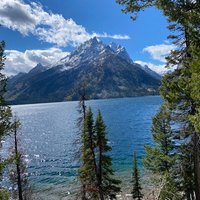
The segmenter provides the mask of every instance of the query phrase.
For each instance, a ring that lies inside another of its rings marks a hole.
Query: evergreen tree
[[[95,155],[94,127],[93,120],[93,115],[90,107],[89,109],[86,113],[82,135],[82,145],[81,149],[82,155],[82,165],[79,170],[79,177],[82,185],[83,183],[85,187],[86,196],[86,199],[98,199],[98,194],[97,173],[97,169]]]
[[[182,196],[178,193],[177,192],[177,185],[174,180],[174,179],[170,174],[166,172],[164,176],[162,178],[162,182],[158,196],[157,200],[158,199],[163,200],[178,200],[182,199]]]
[[[5,94],[6,82],[7,79],[3,73],[5,58],[4,52],[5,44],[4,41],[0,42],[0,150],[2,146],[2,140],[7,133],[9,133],[12,127],[12,125],[11,121],[12,115],[10,107],[6,105],[6,103],[3,96]],[[0,159],[0,181],[2,177],[3,170],[8,163],[10,161],[6,160],[2,160],[1,156]],[[3,190],[0,186],[0,196],[7,196],[7,193],[3,191]]]
[[[140,182],[139,170],[138,169],[137,156],[136,152],[134,152],[133,161],[133,181],[132,179],[133,184],[132,195],[133,199],[141,200],[143,197],[143,195],[141,191],[142,189]]]
[[[77,121],[77,123],[78,131],[79,131],[77,135],[78,135],[78,137],[75,141],[75,145],[76,147],[80,145],[81,147],[81,140],[80,142],[81,138],[80,133],[83,131],[85,118],[86,116],[86,104],[85,106],[86,97],[85,86],[80,92],[80,98],[78,108],[78,112],[80,116]],[[86,197],[85,184],[86,183],[82,182],[80,193],[81,193],[81,198],[82,200],[86,200]],[[78,150],[74,153],[76,154],[75,157],[78,157],[79,160],[81,156],[81,151],[79,147],[77,148]],[[84,165],[83,163],[82,165]]]
[[[173,154],[174,145],[172,140],[173,136],[172,131],[170,125],[170,113],[168,112],[167,111],[165,106],[163,105],[160,109],[160,110],[153,119],[152,131],[153,139],[155,143],[155,146],[151,147],[152,146],[145,146],[146,156],[144,159],[144,164],[147,168],[156,173],[157,172],[165,174],[165,172],[169,172],[172,167],[175,160],[175,156]]]
[[[182,188],[182,192],[187,199],[191,199],[190,197],[193,192],[195,192],[196,199],[200,200],[200,157],[199,159],[200,152],[199,137],[199,133],[195,129],[193,122],[189,119],[196,116],[197,110],[197,104],[199,103],[194,101],[191,96],[191,90],[190,86],[192,73],[190,67],[189,69],[187,63],[190,58],[186,58],[188,59],[184,61],[184,65],[176,70],[171,74],[164,77],[163,81],[163,85],[161,89],[161,93],[166,101],[171,112],[172,120],[177,126],[176,132],[174,134],[175,138],[179,138],[179,143],[182,145],[177,149],[177,153],[180,155],[178,158],[179,163],[178,164],[182,170],[179,171],[180,172],[179,177],[185,176],[183,180],[182,185],[188,185],[193,182],[194,182],[194,190],[189,192],[186,188]],[[187,163],[191,163],[193,167],[188,166],[187,169],[185,163],[185,158],[188,158]],[[188,175],[188,170],[193,170],[189,174],[193,175],[185,177],[187,173]],[[188,156],[189,151],[190,155]],[[183,170],[186,170],[185,173]]]
[[[108,140],[106,136],[106,127],[105,125],[100,111],[98,111],[98,113],[95,124],[96,147],[97,162],[98,170],[98,184],[100,196],[100,200],[109,198],[111,199],[115,199],[116,198],[116,194],[120,192],[120,186],[119,188],[120,181],[115,179],[114,180],[113,174],[114,176],[114,172],[112,168],[112,160],[108,153],[112,149],[108,144]]]
[[[95,124],[95,126],[93,122],[93,115],[90,107],[85,116],[83,131],[82,134],[82,149],[81,147],[82,155],[82,165],[79,170],[79,177],[82,185],[84,185],[85,196],[84,197],[86,199],[99,199],[103,200],[108,198],[115,199],[118,192],[120,192],[120,186],[119,188],[120,181],[116,180],[113,176],[114,176],[114,172],[112,168],[112,161],[111,157],[107,153],[112,149],[107,143],[108,141],[106,137],[106,127],[104,123],[100,111],[98,113]],[[82,198],[83,199],[83,195]]]
[[[195,103],[196,107],[196,111],[195,115],[193,115],[189,116],[190,120],[194,126],[196,132],[199,133],[200,133],[200,86],[199,88],[200,82],[200,77],[199,79],[200,73],[200,47],[194,46],[192,48],[192,54],[193,56],[190,63],[189,62],[190,68],[191,72],[192,71],[191,75],[191,79],[190,80],[189,85],[191,89],[191,97]]]
[[[11,118],[12,116],[10,107],[6,105],[5,98],[4,100],[4,95],[6,91],[6,82],[7,80],[4,74],[3,73],[5,63],[4,65],[4,63],[6,58],[4,54],[4,52],[5,44],[3,40],[1,43],[0,41],[0,141],[4,135],[10,131],[11,127]]]
[[[12,195],[14,199],[17,198],[20,200],[27,200],[31,199],[31,192],[30,187],[28,183],[28,180],[26,166],[22,152],[22,151],[20,148],[18,134],[18,130],[20,126],[19,120],[15,117],[13,125],[13,135],[14,143],[11,149],[12,156],[13,160],[13,163],[9,165],[10,173],[10,179],[13,186],[12,189],[13,187]]]
[[[173,140],[173,133],[170,125],[171,119],[170,113],[165,105],[163,105],[160,109],[160,110],[153,119],[152,130],[153,139],[155,144],[155,146],[145,146],[146,156],[144,159],[144,165],[155,174],[158,178],[157,183],[158,181],[159,188],[158,193],[159,199],[165,200],[166,198],[169,199],[177,199],[178,197],[177,189],[177,185],[173,179],[176,177],[175,172],[173,171],[176,167],[175,163],[178,157],[174,155],[175,151],[175,148]]]
[[[194,195],[195,187],[195,185],[194,180],[195,180],[194,175],[194,161],[193,148],[193,144],[191,141],[187,144],[182,144],[178,149],[178,156],[179,154],[176,164],[177,162],[177,167],[174,171],[176,176],[176,186],[178,187],[179,191],[182,191],[182,195],[184,199],[190,200],[194,200],[196,199]]]
[[[179,138],[180,148],[177,148],[177,153],[181,156],[179,156],[176,164],[180,166],[179,177],[185,176],[180,185],[184,185],[184,187],[180,187],[180,191],[187,199],[191,199],[193,195],[198,200],[200,200],[200,146],[199,142],[200,138],[199,122],[199,89],[198,80],[200,75],[199,66],[200,54],[199,56],[200,33],[199,29],[200,17],[200,1],[193,1],[185,0],[187,1],[157,0],[116,0],[120,3],[125,6],[124,11],[134,13],[136,17],[138,12],[150,6],[155,6],[161,10],[168,19],[170,24],[169,29],[175,31],[176,35],[168,36],[173,40],[177,47],[175,51],[172,51],[170,55],[167,59],[167,67],[176,66],[177,68],[174,72],[165,76],[162,81],[161,93],[167,106],[171,116],[171,123],[174,123],[178,127],[174,133],[174,137]],[[187,186],[194,182],[194,188],[192,192],[193,185],[188,191]],[[185,161],[192,164],[192,168],[184,164]],[[187,155],[189,151],[190,155]]]

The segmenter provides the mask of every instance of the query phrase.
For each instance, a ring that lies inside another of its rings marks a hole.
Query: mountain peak
[[[9,81],[7,89],[7,100],[13,103],[30,103],[54,101],[63,101],[65,98],[77,100],[79,96],[78,92],[81,84],[86,84],[86,89],[89,93],[88,95],[92,98],[109,98],[141,95],[148,94],[157,94],[160,81],[152,76],[149,71],[141,69],[137,64],[133,63],[126,50],[123,46],[113,43],[109,45],[103,43],[96,38],[91,38],[91,39],[82,44],[78,48],[62,59],[58,63],[47,70],[48,68],[39,64],[28,73],[19,77],[14,77]]]
[[[103,42],[96,37],[94,37],[86,41],[78,47],[78,49],[85,48],[83,49],[91,48],[95,48],[99,46],[105,46],[105,44],[103,44]]]
[[[122,46],[115,43],[111,43],[110,45],[105,44],[96,37],[94,37],[86,41],[82,44],[80,46],[67,56],[60,60],[60,65],[61,63],[62,67],[61,71],[70,69],[75,67],[80,66],[80,64],[85,62],[87,61],[91,62],[97,59],[103,60],[107,57],[112,54],[113,55],[118,56],[130,63],[132,63],[132,59],[129,56],[125,48]]]
[[[86,43],[96,44],[101,42],[96,36],[90,39],[85,42]]]
[[[114,53],[127,61],[131,63],[133,62],[126,50],[125,47],[122,46],[113,42],[108,46],[114,51]]]
[[[113,42],[112,41],[109,45],[110,48],[116,51],[122,48],[125,48],[120,45]]]
[[[36,74],[44,71],[48,69],[48,68],[43,65],[40,63],[39,63],[27,73],[32,74]]]

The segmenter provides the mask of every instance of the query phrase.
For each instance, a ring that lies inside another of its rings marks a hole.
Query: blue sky
[[[135,61],[141,64],[148,64],[149,67],[158,72],[163,72],[165,60],[164,57],[175,47],[167,41],[167,35],[169,35],[167,28],[167,19],[155,8],[148,9],[141,13],[137,21],[133,22],[128,15],[121,13],[122,7],[113,0],[53,0],[30,1],[26,0],[1,0],[0,7],[0,38],[6,41],[6,52],[7,58],[5,71],[8,75],[12,75],[21,72],[26,72],[35,66],[39,62],[45,65],[55,62],[77,47],[78,45],[92,37],[97,36],[101,40],[106,43],[114,42],[120,44],[126,48],[131,58]]]

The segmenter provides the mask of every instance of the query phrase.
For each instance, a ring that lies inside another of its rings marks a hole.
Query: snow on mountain
[[[83,63],[89,60],[93,59],[99,55],[104,49],[105,51],[105,45],[101,42],[95,37],[87,41],[81,45],[74,51],[65,57],[61,59],[59,64],[62,64],[64,68],[65,67],[75,67],[79,65],[81,63]]]
[[[109,55],[113,55],[121,58],[127,62],[128,63],[137,65],[143,70],[155,78],[160,79],[160,75],[156,73],[156,72],[152,70],[146,65],[142,65],[142,64],[133,62],[129,55],[124,47],[118,44],[112,42],[112,43],[108,45],[104,43],[95,37],[85,42],[73,51],[55,63],[53,63],[49,66],[45,66],[45,67],[40,64],[39,64],[29,72],[34,72],[43,71],[47,70],[51,68],[55,68],[62,72],[76,68],[84,65],[84,63],[88,63],[95,64],[95,62],[103,62]]]
[[[122,58],[123,58],[129,62],[132,63],[133,62],[131,58],[129,56],[125,48],[122,46],[115,43],[111,43],[109,46],[114,52],[114,53]]]
[[[117,56],[119,56],[124,59],[128,62],[132,63],[132,61],[127,52],[125,48],[120,45],[114,44],[116,43],[112,43],[109,45],[107,45],[103,43],[95,37],[87,41],[81,45],[74,51],[65,57],[61,59],[57,64],[62,66],[61,70],[63,71],[65,69],[67,70],[78,66],[82,63],[89,61],[91,62],[100,57],[102,58],[109,54],[113,54]]]
[[[18,78],[14,77],[8,81],[6,99],[8,102],[16,104],[21,103],[34,103],[45,102],[62,101],[66,99],[75,100],[79,99],[80,86],[84,84],[89,95],[90,99],[103,98],[128,97],[132,96],[151,95],[158,94],[158,89],[161,82],[150,74],[147,67],[144,71],[139,64],[134,63],[128,55],[125,48],[119,45],[113,44],[108,45],[104,44],[96,38],[92,38],[81,45],[75,50],[59,61],[56,65],[52,66],[48,69],[40,64],[38,65],[28,73],[22,75]]]

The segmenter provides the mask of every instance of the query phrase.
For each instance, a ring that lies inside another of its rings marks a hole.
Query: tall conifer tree
[[[83,135],[84,123],[86,116],[86,107],[85,100],[86,102],[86,97],[85,86],[82,91],[81,89],[80,96],[80,98],[78,108],[78,112],[80,115],[80,116],[77,121],[77,126],[79,130],[78,137],[75,142],[77,148],[77,144],[81,146],[81,132]],[[83,182],[81,182],[81,189],[80,194],[81,192],[81,198],[82,200],[86,200],[86,192],[85,183]],[[77,151],[75,154],[77,154],[74,156],[78,157],[79,160],[81,156],[81,151],[79,147]],[[82,159],[82,161],[82,167],[84,164]]]
[[[82,149],[81,147],[82,155],[82,166],[80,167],[79,174],[80,179],[81,183],[85,185],[86,197],[88,199],[98,199],[98,193],[97,174],[97,169],[95,155],[94,128],[93,115],[90,107],[89,109],[86,113],[82,135]]]
[[[82,149],[81,147],[82,155],[82,165],[79,170],[79,177],[82,184],[84,184],[85,190],[85,198],[93,200],[98,199],[102,200],[107,199],[115,199],[118,192],[120,192],[120,186],[119,188],[120,181],[114,178],[114,172],[112,168],[112,161],[111,157],[107,154],[112,148],[108,145],[108,141],[106,135],[106,127],[103,121],[102,115],[99,110],[96,120],[94,125],[93,120],[93,115],[90,107],[86,113],[82,135]]]
[[[141,191],[142,189],[140,181],[140,177],[139,173],[137,160],[137,156],[136,152],[134,152],[133,159],[133,169],[132,184],[133,182],[132,195],[133,199],[141,200],[143,197],[143,195]]]
[[[95,131],[96,145],[96,149],[98,172],[98,183],[100,195],[100,199],[108,199],[106,198],[114,199],[116,198],[116,194],[120,192],[120,186],[119,188],[120,181],[114,178],[114,172],[112,168],[112,159],[108,154],[108,152],[110,152],[112,148],[108,145],[108,140],[106,134],[106,127],[104,122],[100,111],[98,111],[98,113],[95,124]]]
[[[15,115],[13,126],[13,135],[12,133],[13,139],[13,144],[11,150],[13,161],[13,163],[9,165],[10,173],[10,179],[13,187],[12,191],[12,195],[14,199],[16,198],[20,200],[27,200],[31,199],[31,191],[30,186],[28,183],[28,178],[26,165],[22,151],[20,143],[19,135],[19,131],[20,125],[19,120],[18,120]]]
[[[4,41],[0,42],[0,144],[2,139],[12,128],[11,124],[12,125],[11,121],[12,115],[10,107],[6,105],[5,98],[4,100],[4,95],[6,91],[6,82],[7,80],[4,74],[3,73],[5,58],[4,52],[5,44]],[[1,163],[0,161],[0,165],[4,163]],[[0,146],[1,148],[1,143]],[[1,169],[1,166],[0,168]],[[1,171],[0,172],[1,174]]]
[[[174,155],[175,149],[174,143],[173,140],[173,133],[170,124],[171,120],[170,113],[165,105],[163,105],[160,109],[160,110],[153,119],[152,131],[153,139],[155,143],[155,146],[145,146],[146,156],[144,159],[144,165],[150,170],[157,176],[159,177],[160,184],[159,193],[159,198],[163,200],[167,198],[171,199],[175,198],[174,199],[178,198],[178,194],[176,194],[177,190],[176,191],[177,184],[175,187],[175,181],[174,183],[173,179],[175,176],[175,172],[174,174],[173,170],[175,167],[175,162],[178,157]]]
[[[12,115],[10,107],[6,105],[5,98],[4,100],[4,95],[6,91],[6,82],[7,80],[4,74],[3,73],[5,58],[6,58],[4,54],[5,42],[3,41],[1,42],[0,43],[0,149],[1,151],[2,144],[2,140],[7,133],[9,133],[12,128],[12,124],[11,121]],[[8,160],[2,160],[1,156],[0,158],[0,180],[2,175],[4,167],[8,164]],[[3,195],[3,191],[0,186],[0,196]]]
[[[170,124],[170,113],[166,111],[166,106],[163,105],[160,109],[160,110],[153,119],[152,132],[154,143],[155,141],[155,146],[145,146],[146,156],[144,159],[144,163],[146,167],[154,172],[164,173],[170,171],[172,167],[175,160],[175,158],[173,154],[174,146],[173,139],[173,135]]]

